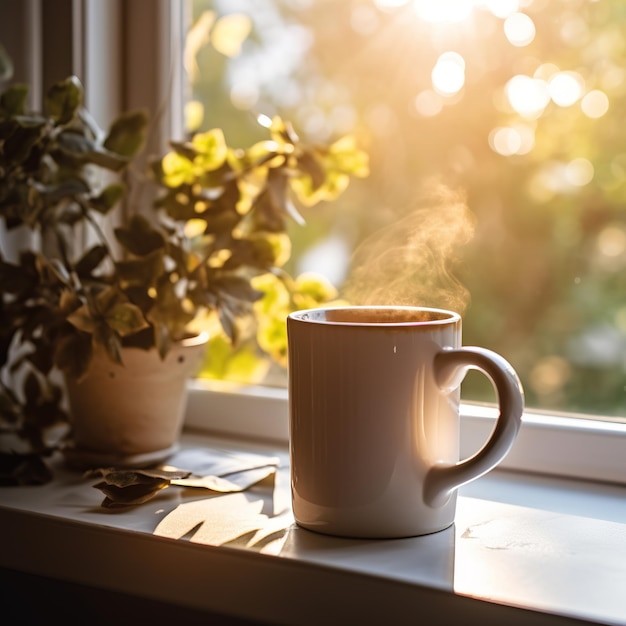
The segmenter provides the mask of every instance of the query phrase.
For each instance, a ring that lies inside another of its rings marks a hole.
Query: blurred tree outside
[[[293,225],[290,272],[321,271],[353,303],[402,303],[453,308],[464,314],[464,344],[485,346],[500,352],[519,372],[531,408],[619,417],[626,415],[626,146],[623,124],[626,100],[626,4],[621,0],[382,0],[192,0],[185,63],[189,79],[188,130],[222,127],[231,145],[249,143],[258,133],[257,114],[287,118],[308,141],[327,141],[352,132],[370,156],[370,176],[351,186],[339,199],[303,212],[307,226]],[[466,400],[491,400],[490,386],[470,375],[462,390]]]

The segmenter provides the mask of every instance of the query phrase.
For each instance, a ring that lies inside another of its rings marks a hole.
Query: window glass
[[[370,176],[352,184],[338,200],[305,211],[306,227],[292,225],[291,272],[311,270],[324,274],[354,302],[418,304],[452,308],[464,314],[464,342],[492,348],[506,357],[521,375],[530,408],[598,414],[618,419],[626,413],[626,147],[622,118],[626,102],[626,15],[622,0],[266,0],[232,1],[190,0],[185,62],[189,88],[186,121],[189,132],[222,126],[230,145],[246,145],[265,136],[255,116],[280,114],[308,141],[328,141],[353,132],[370,157]],[[462,391],[466,400],[490,400],[491,388],[479,377],[469,377]]]

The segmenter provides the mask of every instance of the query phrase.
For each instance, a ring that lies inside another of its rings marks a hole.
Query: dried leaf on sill
[[[227,465],[220,468],[229,470],[219,475],[212,474],[202,475],[167,465],[154,469],[128,469],[102,468],[88,471],[84,476],[103,478],[94,487],[101,490],[106,496],[101,505],[105,508],[125,507],[144,503],[152,498],[160,491],[171,486],[177,486],[185,488],[200,488],[219,493],[231,493],[243,491],[261,482],[276,473],[280,461],[274,457],[266,458],[259,457],[258,465],[234,467],[232,457]],[[202,469],[208,469],[205,464]]]

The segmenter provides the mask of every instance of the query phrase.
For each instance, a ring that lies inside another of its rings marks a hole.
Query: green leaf
[[[79,159],[84,160],[86,156],[97,149],[96,141],[86,136],[77,129],[67,129],[57,135],[57,141],[59,148],[67,155]]]
[[[172,340],[179,338],[185,334],[185,329],[194,316],[194,312],[185,306],[185,302],[177,295],[173,284],[168,280],[162,280],[159,285],[154,303],[150,309],[147,316],[154,328],[154,342],[161,356],[165,356],[171,345]]]
[[[141,310],[136,306],[130,303],[120,303],[115,305],[106,312],[105,318],[108,325],[116,332],[123,337],[130,335],[147,327],[148,325]]]
[[[11,87],[0,95],[0,117],[11,117],[20,115],[24,115],[29,89],[27,85],[19,84]],[[0,74],[2,70],[1,67],[1,59],[0,62]]]
[[[24,163],[31,154],[31,151],[40,140],[43,134],[45,127],[45,123],[41,121],[15,126],[13,132],[9,135],[0,148],[1,153],[6,161],[17,163]]]
[[[139,259],[133,259],[116,263],[116,270],[122,282],[129,286],[141,286],[145,288],[155,285],[165,270],[163,254],[163,250],[155,250],[155,251]]]
[[[8,52],[4,46],[0,42],[0,81],[7,81],[11,79],[13,75],[14,69],[13,62]]]
[[[106,214],[121,200],[124,195],[126,188],[122,183],[116,183],[108,186],[97,196],[90,199],[89,204],[92,208],[102,214]]]
[[[95,300],[90,301],[91,307],[98,315],[105,315],[107,311],[119,303],[127,301],[124,295],[115,287],[108,287],[96,293]]]
[[[66,318],[69,323],[77,329],[90,334],[94,332],[96,328],[96,323],[88,305],[83,305],[75,310]]]
[[[115,120],[112,125],[104,142],[104,147],[108,150],[119,155],[126,157],[132,157],[139,152],[143,145],[145,140],[145,135],[148,124],[148,115],[146,111],[140,110],[125,113]]]
[[[102,245],[94,246],[84,253],[75,266],[75,270],[79,277],[83,278],[90,277],[94,269],[98,267],[103,260],[108,256],[108,249]]]
[[[92,340],[90,334],[82,333],[73,333],[65,336],[58,342],[55,349],[54,360],[58,368],[71,378],[78,380],[84,377],[88,369],[92,356]]]
[[[171,348],[172,342],[172,334],[170,330],[170,325],[172,322],[172,318],[165,315],[163,315],[163,321],[154,318],[159,317],[151,315],[150,320],[153,326],[153,331],[152,340],[161,359],[164,359]]]
[[[324,182],[326,177],[326,173],[322,165],[314,156],[311,152],[305,151],[298,157],[298,165],[302,172],[310,176],[311,180],[311,186],[313,190],[318,189]]]
[[[47,94],[45,101],[45,108],[49,115],[55,120],[58,125],[65,125],[73,119],[77,112],[83,101],[83,87],[79,80],[76,76],[71,76],[66,79],[57,83],[51,87]]]
[[[258,300],[263,296],[263,292],[254,289],[247,279],[237,276],[228,276],[226,277],[222,277],[216,280],[216,285],[219,287],[220,291],[232,298],[246,302],[254,302]]]
[[[358,147],[355,135],[345,135],[332,144],[327,150],[324,156],[324,160],[327,171],[336,171],[358,177],[365,177],[369,175],[369,155]]]
[[[88,153],[87,158],[88,162],[117,173],[127,166],[129,162],[126,158],[103,149],[98,149]]]
[[[149,326],[143,330],[124,338],[123,343],[124,346],[135,347],[144,350],[150,350],[155,347],[154,332],[154,327]]]
[[[89,186],[83,179],[72,177],[64,180],[58,184],[48,186],[38,185],[36,190],[50,203],[58,203],[66,198],[72,198],[89,192]]]
[[[100,324],[96,329],[93,336],[94,343],[101,345],[105,350],[112,362],[122,365],[123,363],[121,354],[122,344],[121,339],[114,330],[105,324]]]
[[[162,176],[161,179],[164,185],[174,188],[178,187],[184,184],[192,184],[195,180],[196,175],[192,161],[185,156],[182,156],[176,152],[169,152],[162,158],[160,163]]]
[[[59,300],[59,307],[61,311],[66,315],[79,308],[83,304],[78,294],[66,288],[61,294]]]
[[[254,205],[256,210],[261,213],[265,222],[265,228],[273,232],[281,232],[285,230],[284,216],[290,216],[298,225],[305,225],[304,219],[296,209],[288,195],[288,178],[283,172],[274,169],[269,172],[267,183],[266,192],[262,194]],[[257,215],[254,219],[258,219]]]
[[[224,262],[223,269],[228,270],[233,270],[243,266],[253,267],[264,270],[269,270],[276,262],[276,248],[267,237],[258,236],[252,239],[246,239],[234,240],[229,247],[232,251],[231,257]]]
[[[224,304],[218,307],[218,316],[222,329],[233,345],[237,343],[239,334],[236,322],[236,317],[234,313],[228,305]]]
[[[124,168],[129,162],[128,158],[106,149],[101,146],[94,140],[75,129],[65,130],[58,136],[57,141],[61,154],[67,158],[80,163],[91,163],[102,167],[111,171],[117,172]],[[60,160],[57,155],[56,161]]]
[[[121,227],[115,229],[115,235],[118,241],[131,253],[138,256],[145,256],[159,249],[164,248],[165,240],[162,234],[157,230],[152,227],[150,222],[142,216],[134,213],[129,220],[127,228]]]
[[[192,139],[191,143],[197,154],[193,161],[195,166],[205,171],[214,171],[221,167],[224,163],[228,154],[228,150],[222,129],[216,128],[203,133],[197,133]]]
[[[124,294],[112,286],[99,292],[95,298],[91,298],[88,305],[82,306],[67,316],[67,321],[79,330],[92,335],[94,342],[103,346],[114,362],[121,363],[121,337],[129,335],[148,327],[147,323],[140,308],[126,300]]]

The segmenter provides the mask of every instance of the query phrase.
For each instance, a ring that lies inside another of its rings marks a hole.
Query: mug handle
[[[480,450],[472,456],[453,465],[437,464],[430,469],[426,477],[424,489],[424,498],[426,503],[433,507],[443,506],[455,489],[485,474],[498,465],[509,452],[519,432],[524,406],[524,393],[519,379],[513,367],[499,354],[484,348],[467,346],[458,348],[445,348],[435,356],[434,365],[435,379],[440,388],[445,391],[452,391],[459,386],[469,369],[478,369],[490,379],[497,393],[500,412],[493,432],[488,440]]]

